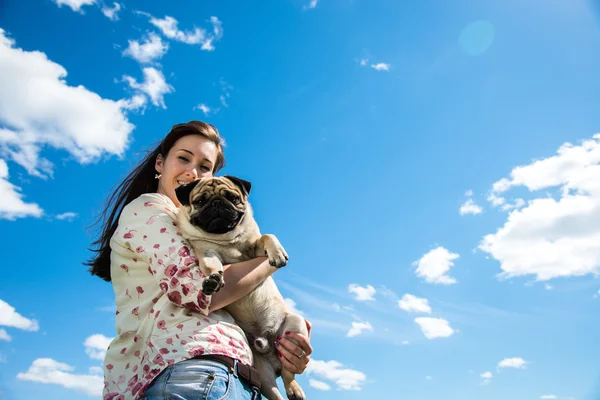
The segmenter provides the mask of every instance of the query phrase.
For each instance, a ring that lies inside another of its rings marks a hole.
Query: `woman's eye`
[[[183,156],[179,156],[178,158],[183,161],[185,162],[189,162],[189,159]]]
[[[209,172],[212,170],[207,166],[201,166],[200,168],[205,171]]]

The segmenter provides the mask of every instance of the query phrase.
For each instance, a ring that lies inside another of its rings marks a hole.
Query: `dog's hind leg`
[[[281,374],[287,396],[289,400],[307,400],[304,391],[295,379],[295,375],[293,372],[289,371],[283,367]],[[308,332],[305,320],[299,315],[292,313],[288,313],[281,327],[281,334],[287,331],[296,332],[308,336]],[[295,342],[295,339],[287,338],[291,341]]]
[[[254,359],[255,357],[254,364],[255,368],[259,371],[261,379],[261,393],[269,400],[286,400],[281,394],[277,386],[276,379],[276,374],[271,364],[268,359],[261,355],[254,353]]]

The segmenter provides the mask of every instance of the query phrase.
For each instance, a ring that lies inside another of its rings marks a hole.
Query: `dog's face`
[[[231,176],[205,178],[180,186],[175,191],[178,199],[182,206],[189,206],[190,223],[207,233],[218,234],[223,234],[234,230],[242,220],[247,209],[248,197],[251,187],[250,182]]]

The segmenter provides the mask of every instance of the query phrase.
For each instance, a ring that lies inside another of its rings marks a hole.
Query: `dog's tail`
[[[256,337],[254,341],[254,347],[257,352],[261,354],[265,354],[271,350],[269,343],[269,341],[264,337]]]

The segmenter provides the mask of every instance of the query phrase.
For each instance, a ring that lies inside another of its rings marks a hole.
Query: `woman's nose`
[[[191,176],[194,180],[198,178],[198,172],[197,168],[192,168],[187,171],[187,174]]]

